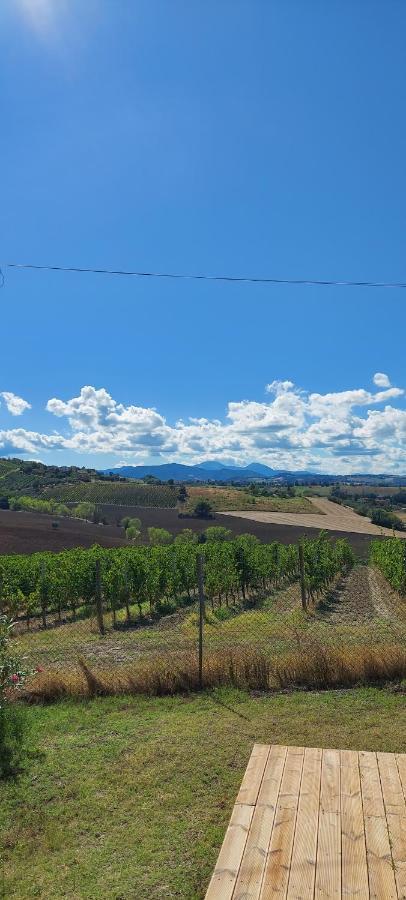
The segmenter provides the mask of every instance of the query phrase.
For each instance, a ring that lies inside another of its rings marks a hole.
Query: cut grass
[[[260,696],[224,689],[188,698],[103,698],[83,703],[65,702],[49,707],[28,707],[31,746],[41,753],[28,762],[26,771],[14,782],[2,784],[0,812],[3,871],[3,895],[10,900],[27,900],[36,896],[44,900],[136,900],[170,898],[202,900],[254,741],[260,742],[403,752],[406,721],[404,696],[371,688],[352,691]]]

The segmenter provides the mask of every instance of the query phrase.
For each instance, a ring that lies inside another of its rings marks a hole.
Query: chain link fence
[[[2,558],[0,598],[3,610],[14,612],[13,644],[33,675],[27,686],[34,696],[52,699],[53,695],[128,692],[163,694],[229,683],[260,690],[297,684],[327,685],[337,680],[345,683],[344,663],[336,655],[366,648],[404,643],[405,631],[401,615],[382,625],[361,606],[358,618],[355,599],[361,601],[368,569],[359,565],[351,575],[354,558],[346,541],[334,541],[322,534],[317,540],[303,541],[299,545],[261,544],[252,536],[206,545],[187,544],[160,548],[133,548],[126,550],[77,550],[64,553]],[[337,612],[353,603],[353,615],[346,618]],[[310,666],[318,670],[311,677]]]

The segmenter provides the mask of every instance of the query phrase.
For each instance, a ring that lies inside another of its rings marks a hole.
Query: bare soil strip
[[[350,573],[339,582],[333,590],[329,591],[324,599],[317,609],[317,616],[327,623],[334,625],[345,624],[363,624],[374,619],[387,619],[392,622],[399,623],[406,621],[406,605],[396,593],[390,587],[379,571],[373,568],[364,566],[356,566]]]
[[[253,520],[257,522],[298,526],[335,531],[364,534],[379,536],[392,536],[392,531],[386,528],[382,528],[372,524],[369,518],[360,516],[348,507],[337,504],[323,498],[311,498],[312,502],[320,512],[311,515],[304,513],[285,513],[253,511],[226,511],[224,515]],[[406,532],[398,532],[397,536],[406,538]],[[221,511],[216,515],[223,515]]]

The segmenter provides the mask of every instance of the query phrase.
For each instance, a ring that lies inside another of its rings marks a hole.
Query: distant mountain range
[[[259,465],[258,468],[254,465],[245,467],[226,466],[213,460],[199,465],[187,465],[175,463],[147,466],[126,466],[105,470],[104,474],[111,474],[129,478],[143,478],[147,476],[154,476],[164,481],[170,480],[195,482],[208,481],[231,481],[235,480],[248,481],[258,480],[258,478],[273,478],[277,475],[276,471],[268,467]]]
[[[109,474],[126,478],[142,479],[148,476],[153,476],[163,481],[171,480],[186,482],[229,482],[233,481],[244,482],[249,482],[261,480],[275,480],[287,483],[295,481],[309,482],[316,481],[320,483],[333,481],[372,484],[399,484],[406,483],[406,477],[394,476],[386,474],[374,475],[368,474],[334,475],[305,471],[295,471],[277,470],[261,463],[254,462],[242,467],[225,465],[217,460],[210,460],[197,465],[190,465],[175,463],[169,463],[158,465],[123,466],[104,470],[102,474]]]

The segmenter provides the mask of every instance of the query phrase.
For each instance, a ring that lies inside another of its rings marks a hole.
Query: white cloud
[[[373,379],[374,384],[377,386],[386,388],[387,387],[389,388],[391,385],[389,378],[387,374],[377,372],[377,373],[374,374]]]
[[[294,383],[288,380],[283,381],[279,380],[275,380],[270,383],[266,385],[266,392],[278,395],[278,394],[287,392],[294,388]]]
[[[310,393],[296,387],[292,382],[275,380],[268,385],[269,401],[251,400],[229,401],[223,420],[194,417],[171,424],[155,408],[118,403],[105,388],[84,386],[78,396],[69,399],[53,398],[48,401],[47,409],[53,416],[66,421],[66,433],[39,434],[18,429],[0,433],[0,453],[22,452],[35,453],[58,449],[89,456],[108,454],[120,461],[144,462],[150,458],[183,462],[200,462],[209,458],[244,464],[256,458],[276,468],[307,469],[335,473],[342,471],[406,472],[406,412],[401,388],[376,385],[383,390],[373,392],[360,388],[338,392]],[[399,400],[402,406],[392,405]]]
[[[0,395],[4,401],[8,410],[12,415],[17,416],[21,415],[24,411],[31,408],[31,404],[11,392],[4,391],[0,393]]]

